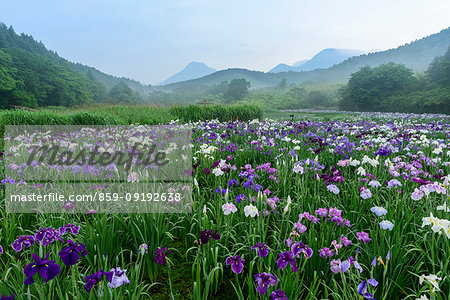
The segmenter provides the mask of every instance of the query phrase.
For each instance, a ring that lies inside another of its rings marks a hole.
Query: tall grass
[[[263,111],[259,106],[246,105],[226,106],[216,105],[208,106],[189,105],[185,106],[173,106],[169,108],[171,114],[176,116],[182,121],[193,121],[217,119],[220,121],[240,120],[243,121],[262,118]]]
[[[207,106],[191,105],[183,106],[179,105],[166,107],[162,106],[138,105],[129,106],[121,105],[101,105],[71,109],[57,108],[47,108],[39,111],[13,110],[4,111],[0,112],[0,125],[2,128],[6,125],[113,125],[146,124],[151,125],[170,122],[172,120],[178,119],[183,122],[217,119],[221,121],[239,120],[243,121],[261,118],[263,114],[262,109],[256,106],[248,105],[233,105],[225,106],[217,105]]]

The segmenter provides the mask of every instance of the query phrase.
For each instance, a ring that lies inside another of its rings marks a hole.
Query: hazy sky
[[[191,61],[200,61],[216,69],[237,67],[263,71],[267,71],[279,63],[291,64],[302,59],[309,58],[324,48],[342,48],[367,50],[392,48],[439,31],[450,26],[450,0],[380,0],[374,1],[348,0],[318,0],[312,1],[290,0],[225,0],[221,1],[211,0],[50,0],[0,0],[0,22],[13,26],[18,33],[23,32],[31,35],[64,58],[92,66],[112,75],[128,77],[146,83],[158,83],[180,70]]]

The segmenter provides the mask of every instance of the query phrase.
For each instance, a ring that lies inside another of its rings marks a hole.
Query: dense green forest
[[[46,106],[70,106],[97,103],[138,103],[143,101],[142,94],[130,88],[130,86],[142,89],[146,88],[132,80],[110,76],[92,68],[70,62],[60,57],[54,52],[46,49],[44,45],[36,41],[30,36],[23,34],[17,35],[13,28],[0,23],[0,108],[7,108],[12,105],[29,107]]]

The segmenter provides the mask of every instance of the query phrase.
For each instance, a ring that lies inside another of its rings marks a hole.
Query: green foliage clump
[[[233,79],[229,84],[227,90],[224,95],[224,97],[228,103],[234,100],[241,100],[248,94],[248,90],[252,84],[243,78],[240,79]]]
[[[406,93],[411,89],[415,82],[415,78],[411,70],[402,65],[396,64],[391,62],[372,69],[368,66],[362,68],[357,72],[353,73],[347,85],[342,91],[342,105],[348,105],[360,111],[380,111],[382,107],[382,101],[389,96],[395,96]],[[341,107],[345,109],[349,107]]]
[[[177,105],[169,108],[171,114],[173,114],[177,118],[184,122],[193,121],[202,121],[214,119],[221,121],[239,120],[244,121],[261,118],[263,114],[263,110],[259,107],[254,105],[229,105],[231,106],[215,105],[207,106],[191,105],[183,106]]]

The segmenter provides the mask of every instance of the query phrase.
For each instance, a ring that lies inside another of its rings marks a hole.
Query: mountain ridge
[[[324,68],[328,68],[340,63],[351,57],[363,54],[365,52],[360,50],[346,49],[327,48],[322,50],[316,54],[310,59],[298,62],[293,65],[280,64],[270,70],[269,73],[287,72],[291,71],[295,72],[306,71],[310,71],[315,69]]]
[[[450,26],[441,31],[416,40],[398,47],[382,51],[372,52],[349,58],[342,62],[327,69],[317,69],[312,71],[269,73],[235,68],[219,71],[197,79],[161,86],[157,88],[164,90],[172,90],[183,87],[207,85],[209,86],[235,78],[244,78],[250,82],[252,89],[276,86],[281,80],[286,79],[288,83],[306,83],[319,82],[326,83],[330,82],[341,83],[347,81],[351,73],[358,71],[361,67],[366,66],[374,67],[390,61],[404,65],[416,72],[425,70],[433,59],[444,54],[450,45]]]
[[[202,62],[197,62],[193,61],[187,65],[180,71],[176,73],[157,85],[163,85],[194,79],[200,78],[216,72],[217,70],[208,66]]]

